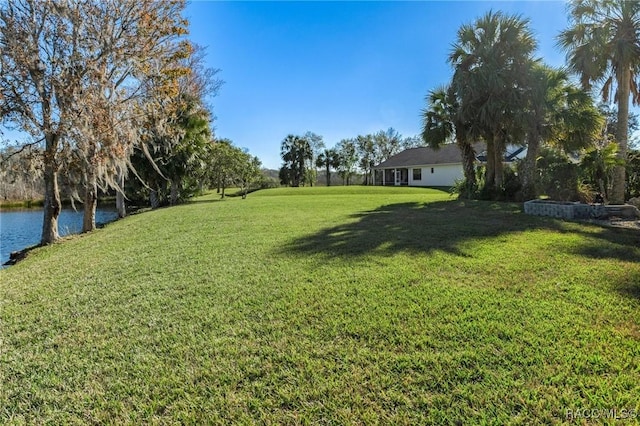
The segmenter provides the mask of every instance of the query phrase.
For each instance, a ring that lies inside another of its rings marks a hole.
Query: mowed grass
[[[25,261],[0,272],[0,423],[97,424],[541,424],[570,422],[569,410],[617,410],[618,415],[640,410],[640,233],[523,215],[520,205],[457,201],[437,189],[337,187],[268,190],[222,201],[213,193],[187,205],[135,215],[92,233],[32,252]]]

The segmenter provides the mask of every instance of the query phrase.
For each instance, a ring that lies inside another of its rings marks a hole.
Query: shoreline
[[[3,211],[26,210],[41,209],[44,207],[44,199],[38,199],[36,200],[22,200],[0,201],[0,212]],[[106,207],[113,206],[115,209],[115,197],[98,198],[98,207]],[[72,203],[66,199],[61,201],[62,208],[73,208]],[[75,202],[77,208],[74,210],[82,210],[77,206],[83,206],[84,204],[80,202]]]

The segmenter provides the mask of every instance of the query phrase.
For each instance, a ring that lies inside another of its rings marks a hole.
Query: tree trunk
[[[154,209],[158,208],[160,204],[159,201],[158,191],[156,189],[152,189],[149,196],[151,208]]]
[[[536,187],[536,164],[539,148],[539,136],[535,133],[530,134],[527,149],[527,153],[524,162],[522,181],[522,187],[521,196],[524,202],[525,201],[537,198]]]
[[[86,182],[84,200],[84,208],[82,232],[89,232],[95,230],[96,226],[95,223],[95,219],[97,203],[97,180],[95,170],[91,169],[86,173]]]
[[[123,171],[119,171],[117,176],[118,186],[116,193],[116,208],[118,212],[118,217],[123,219],[126,215],[126,209],[124,191],[125,180]]]
[[[598,184],[598,187],[601,195],[605,197],[605,203],[608,199],[608,196],[606,187],[603,179],[599,179],[597,180]]]
[[[179,190],[181,183],[181,179],[178,177],[171,180],[171,195],[170,204],[172,205],[176,205],[178,201]]]
[[[45,245],[50,244],[59,239],[58,226],[58,219],[61,209],[61,204],[58,185],[58,175],[56,167],[54,163],[53,155],[47,151],[44,169],[44,182],[45,186],[44,211],[43,230],[42,228],[41,244]],[[49,137],[47,137],[47,145],[49,145]]]
[[[330,168],[328,164],[327,163],[326,170],[326,180],[327,186],[330,186]]]
[[[485,174],[485,188],[487,189],[494,188],[495,184],[495,147],[493,138],[487,140],[487,153],[486,158],[487,160]]]
[[[618,146],[618,151],[617,158],[625,162],[627,158],[628,130],[629,102],[630,88],[631,70],[629,66],[623,66],[617,77],[617,87],[618,105],[617,120],[616,139]],[[613,185],[610,200],[610,204],[624,204],[625,200],[625,187],[626,181],[625,164],[615,166],[613,173]]]
[[[61,203],[58,184],[58,173],[56,161],[56,154],[58,146],[58,136],[55,134],[45,134],[46,148],[44,166],[44,186],[45,184],[44,215],[43,226],[41,238],[41,244],[50,244],[59,239],[58,224],[58,219],[61,209]]]
[[[496,143],[494,147],[495,165],[494,163],[495,171],[495,176],[494,189],[498,192],[502,190],[504,179],[504,167],[503,156],[504,150],[502,140],[497,145]]]
[[[460,194],[465,198],[471,198],[476,187],[475,161],[476,161],[474,148],[463,135],[462,130],[455,133],[458,146],[461,151],[463,166],[463,172],[465,180],[464,189],[465,194]]]
[[[160,182],[158,186],[158,194],[157,192],[158,198],[159,206],[167,205],[169,201],[169,198],[167,194],[168,182],[165,178],[161,179],[160,178]]]

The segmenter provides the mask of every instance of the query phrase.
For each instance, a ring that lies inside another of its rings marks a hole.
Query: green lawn
[[[25,261],[0,272],[0,423],[65,423],[362,424],[541,424],[571,422],[569,410],[616,410],[620,417],[635,409],[640,420],[640,233],[523,215],[520,205],[456,201],[442,191],[414,188],[329,187],[266,190],[220,202],[215,193],[182,206],[135,215],[92,233],[32,252]]]

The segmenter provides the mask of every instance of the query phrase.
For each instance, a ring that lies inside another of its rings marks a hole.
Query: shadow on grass
[[[460,201],[456,200],[427,203],[403,203],[384,205],[374,210],[361,212],[351,216],[352,221],[340,224],[294,240],[281,249],[285,252],[298,253],[316,253],[331,257],[358,257],[374,251],[385,255],[403,251],[427,253],[435,251],[443,251],[459,256],[469,256],[458,248],[464,241],[498,237],[534,229],[544,229],[564,233],[578,233],[587,237],[577,246],[569,249],[574,253],[593,258],[611,258],[640,262],[640,232],[629,229],[598,228],[594,233],[555,219],[524,215],[519,204],[497,203],[477,201]]]
[[[598,243],[585,243],[575,249],[573,253],[588,257],[595,259],[615,259],[633,262],[640,262],[640,256],[638,253],[640,246],[640,234],[637,230],[627,229],[623,230],[619,229],[606,229],[594,237],[607,241],[608,245],[602,241]]]
[[[615,287],[618,292],[623,296],[632,298],[636,299],[640,302],[640,276],[639,272],[634,274],[631,274],[624,279],[623,281],[616,283]]]
[[[214,203],[218,202],[225,201],[225,199],[218,196],[220,198],[210,199],[206,199],[190,200],[185,203],[186,205],[193,204],[205,204]]]
[[[361,212],[351,216],[353,220],[292,241],[284,250],[292,252],[319,253],[332,257],[355,257],[364,255],[374,250],[383,253],[392,253],[402,251],[427,252],[442,250],[456,255],[465,256],[458,248],[460,242],[470,239],[495,236],[524,229],[517,219],[522,217],[518,206],[510,204],[497,207],[489,203],[450,201],[427,203],[403,203],[384,205],[374,210]]]

